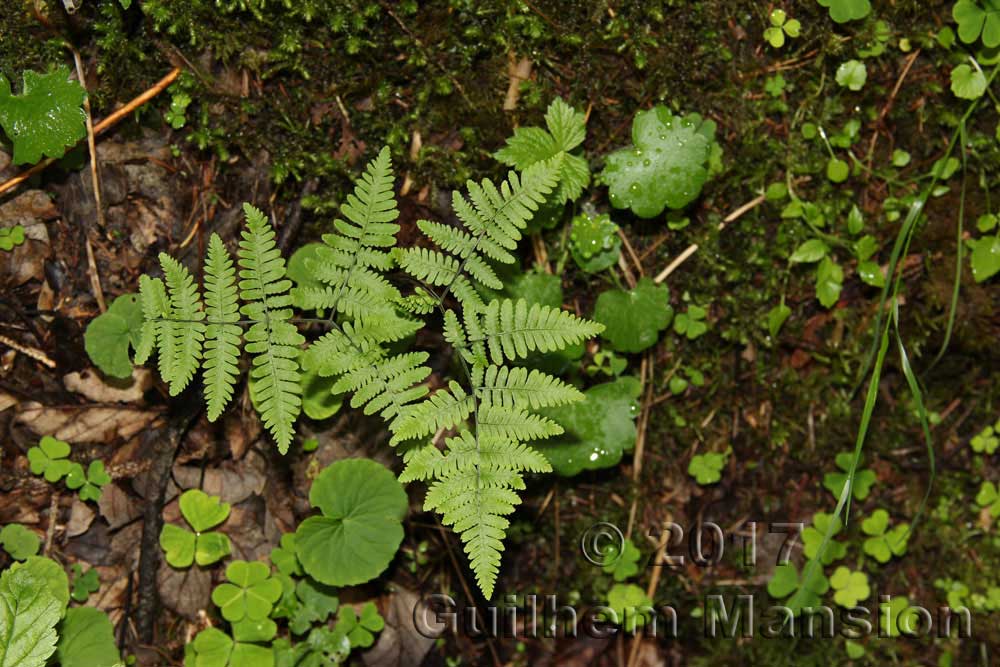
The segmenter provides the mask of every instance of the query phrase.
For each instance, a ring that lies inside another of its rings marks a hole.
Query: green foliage
[[[11,251],[14,247],[19,246],[25,242],[25,233],[23,225],[13,225],[15,226],[4,228],[0,228],[0,250],[5,251]]]
[[[222,503],[218,496],[210,496],[197,488],[185,492],[181,495],[179,503],[182,514],[194,532],[189,531],[173,524],[165,524],[161,530],[159,541],[168,563],[175,568],[186,568],[196,562],[199,566],[206,566],[219,561],[231,552],[231,544],[227,535],[209,530],[224,522],[229,517],[230,509],[229,503]]]
[[[1000,45],[1000,2],[996,0],[958,0],[953,7],[952,15],[958,26],[958,37],[967,44],[972,44],[981,38],[984,46],[988,48],[994,48]]]
[[[116,298],[106,312],[93,319],[88,325],[84,336],[85,348],[92,362],[105,374],[117,378],[127,378],[131,376],[133,367],[128,348],[138,349],[142,339],[143,311],[137,294],[125,294]]]
[[[867,575],[859,571],[852,571],[844,566],[839,566],[828,580],[834,591],[834,601],[839,605],[846,608],[854,608],[861,602],[868,599],[871,593]]]
[[[841,452],[836,455],[835,462],[842,472],[825,473],[823,480],[823,486],[833,494],[835,498],[839,498],[847,481],[854,454],[850,452]],[[862,501],[868,497],[872,486],[877,480],[875,473],[869,469],[863,469],[859,467],[856,471],[852,487],[852,493],[855,500]]]
[[[374,633],[380,632],[384,628],[385,622],[374,603],[370,602],[363,605],[360,615],[352,607],[346,606],[341,608],[334,631],[340,633],[347,638],[352,648],[358,647],[365,648],[370,647],[374,641]]]
[[[105,613],[97,609],[88,607],[69,608],[58,628],[59,639],[55,653],[61,667],[115,667],[122,664],[115,640],[113,624]]]
[[[667,107],[658,104],[652,110],[637,112],[632,127],[632,147],[617,151],[607,156],[602,178],[609,187],[610,203],[617,208],[629,208],[639,217],[652,218],[661,214],[665,208],[682,209],[698,197],[709,174],[709,162],[715,146],[715,124],[694,113],[680,118],[673,115]]]
[[[594,214],[584,211],[573,218],[570,233],[570,248],[573,259],[579,268],[588,273],[595,273],[615,265],[620,255],[622,242],[618,235],[618,227],[607,214]]]
[[[818,0],[819,4],[824,7],[828,8],[829,14],[832,20],[838,23],[845,23],[854,20],[859,20],[868,16],[871,11],[871,7],[870,0]]]
[[[200,365],[204,370],[204,387],[209,419],[214,421],[231,400],[238,373],[237,364],[240,352],[240,315],[251,324],[245,335],[245,351],[251,355],[250,385],[252,398],[281,452],[286,452],[294,434],[293,425],[300,411],[299,346],[305,341],[291,322],[290,280],[285,277],[285,264],[275,244],[275,234],[263,213],[246,203],[244,210],[246,221],[238,251],[239,280],[231,257],[217,234],[210,237],[205,266],[204,301],[188,270],[166,253],[159,256],[166,281],[144,275],[139,282],[144,319],[141,343],[136,353],[136,363],[144,363],[155,348],[158,354],[160,375],[169,384],[170,394],[175,396],[185,389]]]
[[[281,597],[282,589],[281,583],[270,575],[270,571],[267,565],[261,562],[251,562],[236,560],[228,565],[226,571],[227,582],[217,585],[212,594],[212,602],[219,607],[223,617],[229,622],[234,623],[247,619],[257,621],[267,618],[276,602]]]
[[[633,353],[642,351],[654,345],[658,339],[661,331],[668,327],[673,317],[673,310],[669,302],[669,289],[665,286],[655,284],[650,278],[642,278],[632,290],[614,290],[602,292],[598,297],[594,312],[594,319],[605,327],[601,335],[618,351]]]
[[[578,198],[590,181],[589,165],[584,157],[571,152],[582,144],[586,135],[586,120],[584,114],[574,109],[561,99],[556,98],[549,106],[545,116],[547,130],[536,127],[518,127],[507,140],[505,147],[494,153],[495,159],[522,172],[535,164],[559,157],[561,161],[557,176],[558,184],[553,192],[546,199],[545,209],[554,209],[560,212],[564,203]]]
[[[276,631],[273,621],[268,620],[259,623],[251,622],[234,626],[232,638],[220,629],[210,627],[202,631],[185,648],[185,667],[274,667],[274,654],[269,646],[264,646],[259,643],[272,640]]]
[[[994,483],[989,481],[984,481],[976,497],[976,501],[979,506],[984,508],[988,508],[990,515],[994,518],[1000,517],[1000,493]]]
[[[304,578],[296,584],[294,598],[289,617],[289,628],[295,634],[300,635],[308,632],[314,625],[326,623],[329,616],[337,612],[339,605],[339,600],[335,594],[336,589],[321,584],[309,578]]]
[[[55,627],[62,615],[63,606],[38,577],[25,568],[5,570],[0,577],[0,667],[42,667],[55,650],[57,637]]]
[[[85,474],[83,467],[77,463],[73,463],[66,477],[66,486],[71,490],[78,490],[80,500],[98,502],[101,496],[102,488],[111,481],[111,477],[106,473],[103,461],[94,459],[89,465]]]
[[[769,333],[772,338],[776,337],[791,314],[791,308],[782,302],[769,309],[766,321],[766,325]]]
[[[41,541],[37,534],[19,523],[12,523],[4,526],[0,531],[0,544],[13,560],[22,561],[38,553]]]
[[[787,599],[784,604],[789,607],[793,614],[798,615],[804,607],[816,607],[820,602],[821,598],[829,589],[830,585],[828,580],[823,574],[822,567],[810,568],[808,562],[803,568],[801,576],[794,564],[787,563],[776,566],[767,587],[768,594],[775,599]],[[804,579],[808,574],[809,580]]]
[[[950,76],[952,93],[961,99],[974,100],[982,96],[986,91],[987,82],[985,74],[973,60],[973,66],[966,64],[961,64],[952,69]]]
[[[100,587],[100,582],[98,573],[95,568],[89,568],[85,574],[81,565],[75,563],[70,567],[73,575],[70,597],[74,600],[81,603],[85,603],[91,594],[98,591]]]
[[[727,460],[732,448],[728,448],[722,452],[710,452],[693,456],[689,463],[687,471],[690,476],[694,478],[699,485],[708,485],[718,482],[721,478],[721,472]]]
[[[1000,272],[1000,236],[984,236],[969,242],[972,247],[970,260],[973,277],[978,284],[984,282]]]
[[[69,70],[65,67],[60,67],[46,74],[24,71],[21,95],[12,94],[11,85],[7,78],[0,74],[0,125],[13,143],[13,160],[15,164],[36,163],[44,157],[62,158],[67,147],[74,145],[86,135],[85,115],[82,107],[86,93],[79,83],[69,80]]]
[[[642,554],[630,539],[626,539],[623,544],[613,543],[606,553],[606,561],[602,568],[604,572],[612,574],[613,578],[616,582],[622,582],[638,574],[639,570],[638,562]]]
[[[865,85],[867,78],[867,69],[864,63],[860,61],[852,59],[844,62],[838,68],[836,72],[836,81],[841,87],[845,87],[852,91],[860,91]]]
[[[58,563],[50,558],[36,555],[27,557],[23,562],[14,563],[10,569],[15,570],[23,569],[31,573],[40,586],[44,586],[55,598],[64,610],[70,601],[69,580],[63,567]]]
[[[607,606],[615,612],[614,620],[626,633],[634,633],[651,619],[654,612],[653,607],[653,601],[648,597],[643,589],[634,584],[623,584],[619,583],[614,585],[608,593],[608,602]]]
[[[865,553],[872,556],[880,563],[886,563],[894,556],[901,556],[906,552],[909,535],[909,524],[903,523],[896,525],[892,530],[888,530],[889,520],[889,513],[883,509],[878,509],[869,517],[862,521],[862,531],[869,536],[863,543],[863,549]]]
[[[72,465],[68,458],[71,450],[70,445],[64,441],[58,440],[50,436],[43,436],[40,440],[38,445],[29,449],[27,455],[32,473],[36,475],[44,475],[45,480],[51,483],[57,482],[70,472]]]
[[[973,450],[978,453],[985,453],[991,456],[1000,445],[1000,419],[993,425],[988,425],[979,433],[970,439],[970,445]]]
[[[796,19],[788,19],[786,12],[777,8],[772,10],[769,16],[770,26],[764,30],[764,38],[774,49],[780,49],[785,43],[785,36],[794,38],[799,37],[801,30],[801,23]]]
[[[708,327],[705,321],[707,314],[707,310],[702,307],[694,305],[690,305],[684,313],[678,313],[673,322],[673,326],[674,330],[677,334],[686,336],[689,340],[693,340],[701,336],[707,332]]]
[[[830,540],[826,543],[825,550],[820,561],[822,565],[828,565],[845,557],[847,550],[847,544],[833,539],[842,531],[843,524],[840,518],[827,513],[819,512],[814,515],[812,524],[804,529],[802,533],[803,554],[810,560],[815,560],[819,555],[820,549],[829,530]]]
[[[633,450],[637,435],[635,420],[638,414],[637,400],[642,390],[639,380],[630,376],[623,376],[611,382],[595,385],[584,392],[585,400],[543,410],[542,414],[562,426],[565,433],[536,446],[556,472],[563,476],[574,476],[585,470],[596,470],[617,465],[625,452]]]
[[[336,462],[323,470],[314,480],[310,493],[310,503],[321,511],[322,515],[308,518],[299,525],[295,535],[296,555],[304,570],[316,580],[327,585],[340,586],[359,584],[377,577],[389,564],[402,541],[403,533],[401,522],[407,510],[406,494],[394,477],[384,466],[367,459],[349,459]]]

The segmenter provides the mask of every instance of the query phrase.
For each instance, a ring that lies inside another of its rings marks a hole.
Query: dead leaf
[[[22,403],[15,421],[26,426],[39,435],[51,435],[59,439],[76,443],[91,442],[104,443],[116,439],[129,439],[151,424],[159,416],[158,412],[147,411],[124,408],[64,408],[48,407],[36,402]]]
[[[96,515],[93,509],[86,503],[74,497],[69,520],[66,526],[66,537],[75,537],[82,534],[88,530]]]
[[[237,464],[224,463],[216,467],[203,470],[200,466],[174,466],[174,479],[183,489],[200,488],[210,495],[219,496],[223,502],[234,504],[242,502],[253,494],[261,495],[267,482],[262,469],[250,464],[253,461],[259,461],[259,457],[252,456]]]
[[[143,368],[134,368],[131,378],[122,379],[105,377],[94,369],[89,369],[79,372],[68,373],[63,379],[64,386],[69,390],[82,395],[92,402],[103,403],[123,402],[123,403],[140,401],[147,390],[152,386],[153,380],[151,372]]]
[[[142,514],[142,510],[130,496],[115,483],[104,486],[98,504],[101,514],[109,524],[111,529],[115,530],[135,520]]]
[[[211,580],[211,575],[209,571],[195,565],[185,569],[176,569],[161,561],[157,579],[160,599],[164,605],[178,614],[190,620],[196,619],[200,610],[204,609],[210,604]]]
[[[447,623],[436,623],[436,616],[419,597],[416,593],[398,586],[390,597],[388,609],[385,614],[385,626],[376,643],[370,650],[362,654],[363,662],[370,667],[419,667],[434,644],[436,636],[440,636],[447,627]],[[421,626],[415,625],[415,619]]]
[[[17,405],[17,399],[11,394],[1,391],[0,392],[0,412],[1,412],[13,406]]]

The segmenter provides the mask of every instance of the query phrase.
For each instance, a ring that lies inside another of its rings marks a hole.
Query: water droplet
[[[651,160],[647,158],[643,162],[643,166],[648,168],[649,167],[651,166]]]

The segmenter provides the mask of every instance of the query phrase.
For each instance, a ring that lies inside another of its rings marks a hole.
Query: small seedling
[[[970,445],[974,452],[992,455],[1000,445],[1000,432],[997,431],[1000,429],[1000,419],[996,424],[987,426],[978,434],[971,439]]]
[[[679,313],[674,320],[673,330],[678,334],[686,336],[689,340],[693,340],[703,335],[709,329],[705,320],[708,311],[702,307],[694,305],[690,305],[685,313]]]
[[[75,563],[70,567],[73,575],[70,597],[76,601],[81,603],[85,603],[91,594],[97,592],[100,587],[100,581],[98,573],[95,568],[90,568],[84,573],[80,564]]]
[[[600,373],[612,377],[616,377],[622,373],[627,368],[627,359],[617,355],[611,350],[599,349],[592,355],[593,363],[587,366],[586,370],[587,374],[593,376]]]
[[[615,582],[622,582],[636,575],[639,571],[638,562],[642,556],[639,550],[629,538],[621,546],[614,542],[605,554],[606,562],[602,567],[603,571],[612,575]]]
[[[864,63],[852,59],[841,64],[838,68],[836,74],[836,81],[841,87],[845,87],[856,92],[861,90],[865,85],[867,78],[867,69]]]
[[[231,552],[231,542],[226,534],[209,530],[224,522],[230,514],[230,505],[220,501],[219,497],[209,495],[197,488],[183,492],[179,501],[181,513],[194,532],[172,524],[165,524],[161,531],[159,541],[168,563],[175,568],[186,568],[196,562],[199,566],[207,566],[220,560]]]
[[[651,616],[653,601],[648,597],[643,589],[634,584],[625,584],[619,583],[614,585],[608,593],[608,607],[614,610],[617,624],[627,633],[635,633],[637,629],[644,626]]]
[[[36,475],[44,475],[45,480],[51,483],[57,482],[69,473],[72,465],[68,459],[71,449],[68,443],[49,436],[43,436],[38,445],[29,449],[27,455],[32,473]]]
[[[732,450],[729,446],[724,452],[711,452],[703,454],[695,455],[691,460],[688,467],[688,474],[694,478],[699,485],[708,485],[718,482],[721,478],[721,471],[725,465],[729,455]]]
[[[796,19],[789,19],[785,11],[777,7],[770,13],[769,18],[770,25],[764,32],[764,37],[773,48],[780,49],[785,43],[785,36],[795,38],[799,36],[801,31],[801,23]]]
[[[25,233],[23,225],[13,225],[15,226],[0,229],[0,250],[5,251],[10,251],[15,247],[24,243],[25,239]]]
[[[821,560],[822,565],[828,565],[843,558],[847,551],[847,544],[843,542],[838,542],[833,539],[842,530],[843,524],[839,517],[835,518],[829,514],[820,512],[814,515],[812,525],[804,529],[802,534],[803,552],[807,558],[814,559],[818,556],[820,548],[828,530],[830,530],[830,539],[826,545],[826,549]]]
[[[871,536],[864,541],[863,548],[865,553],[872,556],[880,563],[886,563],[894,556],[901,556],[906,553],[909,534],[909,523],[902,523],[888,531],[889,515],[885,509],[878,509],[869,517],[862,522],[862,531],[867,535]]]
[[[988,508],[990,516],[994,518],[1000,517],[1000,492],[993,482],[987,481],[982,484],[976,497],[976,501],[979,506],[984,508]]]
[[[295,552],[295,533],[287,533],[282,535],[278,547],[273,548],[270,555],[271,561],[280,573],[290,577],[295,576],[301,576],[303,572]]]
[[[786,605],[797,615],[803,607],[814,607],[818,605],[822,596],[829,590],[830,585],[822,570],[818,565],[811,569],[813,574],[809,575],[811,561],[804,566],[801,576],[794,564],[788,563],[776,566],[767,587],[768,594],[775,599],[781,600],[787,598]],[[808,574],[809,580],[805,581]]]
[[[72,490],[79,490],[79,496],[82,501],[88,501],[99,502],[103,487],[112,481],[105,469],[103,461],[94,459],[89,465],[85,473],[83,467],[77,463],[73,463],[66,477],[66,486]]]
[[[839,566],[829,580],[831,586],[834,590],[834,601],[839,605],[846,608],[854,608],[862,601],[866,600],[870,597],[871,591],[868,580],[868,576],[864,572],[852,571],[844,566]]]
[[[40,548],[41,542],[37,534],[19,523],[12,523],[4,526],[0,531],[0,544],[13,560],[23,561],[37,554]]]
[[[844,472],[828,473],[823,477],[823,486],[837,498],[839,498],[848,479],[848,475],[854,455],[849,452],[840,452],[835,458],[836,465]],[[877,479],[875,473],[869,469],[863,469],[859,467],[856,471],[852,488],[852,494],[855,500],[862,501],[866,499],[870,493],[871,488]]]
[[[368,602],[363,606],[360,614],[356,613],[353,607],[348,606],[342,607],[338,615],[337,623],[335,627],[335,632],[347,637],[352,648],[360,647],[365,648],[370,647],[374,641],[374,633],[380,632],[384,627],[384,620],[378,612],[377,608],[373,602]]]
[[[251,562],[235,560],[226,567],[226,577],[228,581],[218,585],[212,593],[212,601],[220,608],[223,618],[234,623],[245,619],[254,620],[262,620],[269,616],[274,605],[281,596],[282,590],[281,582],[271,576],[268,566],[260,561]]]

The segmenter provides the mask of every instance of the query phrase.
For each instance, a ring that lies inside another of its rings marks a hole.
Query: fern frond
[[[238,373],[241,329],[235,323],[239,320],[237,298],[236,274],[233,262],[220,237],[213,233],[209,241],[205,267],[205,310],[208,322],[205,333],[204,358],[204,386],[208,421],[216,421],[232,397]]]
[[[158,348],[162,332],[161,320],[169,316],[169,304],[164,283],[158,278],[152,278],[145,274],[140,277],[140,303],[144,318],[139,346],[137,347],[134,359],[135,365],[145,365],[153,351]]]
[[[484,406],[499,406],[536,409],[564,405],[581,400],[585,397],[579,390],[564,381],[535,369],[530,370],[520,367],[511,367],[491,365],[485,369],[482,384],[476,387],[477,393]]]
[[[395,445],[402,441],[428,435],[438,430],[451,428],[466,420],[475,408],[474,400],[457,382],[451,381],[447,389],[440,389],[423,402],[407,406],[389,426],[393,434],[390,444]]]
[[[481,407],[477,415],[476,423],[480,440],[486,442],[497,440],[502,442],[513,443],[522,441],[543,439],[562,434],[564,429],[551,419],[521,409],[498,406]]]
[[[531,352],[538,351],[542,353],[559,350],[594,336],[603,331],[603,325],[577,317],[566,311],[536,303],[529,304],[525,299],[516,300],[493,300],[486,307],[482,320],[483,336],[493,362],[501,365],[505,359],[513,361],[525,357]]]
[[[408,248],[401,251],[397,254],[400,267],[414,277],[431,285],[450,285],[460,273],[460,261],[443,253],[425,248]]]
[[[259,407],[262,420],[275,439],[281,454],[286,453],[294,434],[294,423],[301,409],[301,391],[298,359],[300,345],[306,341],[293,324],[288,321],[291,317],[291,297],[288,292],[292,282],[285,277],[285,262],[275,242],[275,234],[264,214],[249,204],[244,204],[246,224],[239,247],[239,291],[244,304],[239,311],[253,322],[246,334],[246,351],[252,355],[251,394]]]
[[[165,253],[160,253],[159,258],[164,273],[169,303],[169,318],[162,322],[162,336],[160,340],[160,358],[165,360],[167,374],[163,375],[164,369],[161,365],[161,374],[168,383],[170,396],[175,396],[186,388],[198,368],[202,355],[202,344],[205,335],[204,314],[198,288],[192,276],[184,266]]]

